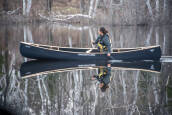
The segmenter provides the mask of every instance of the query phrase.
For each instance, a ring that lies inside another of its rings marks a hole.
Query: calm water
[[[111,73],[112,79],[109,85],[109,89],[104,93],[99,89],[99,83],[95,80],[90,80],[93,75],[98,73],[98,68],[90,68],[86,67],[82,68],[76,68],[71,70],[57,71],[51,72],[44,74],[38,74],[28,78],[22,78],[20,74],[20,67],[23,62],[27,62],[28,60],[20,55],[19,50],[19,43],[22,41],[36,43],[69,47],[92,47],[91,42],[96,39],[97,35],[98,27],[79,26],[50,24],[42,24],[40,25],[37,24],[33,25],[16,25],[0,26],[0,101],[0,105],[16,113],[20,114],[37,115],[41,114],[46,115],[117,115],[139,115],[137,114],[146,115],[169,115],[172,113],[171,109],[172,103],[172,70],[171,72],[172,64],[170,63],[161,63],[161,72],[153,72],[136,69],[131,69],[111,68]],[[167,56],[172,56],[172,27],[168,26],[160,27],[134,27],[129,26],[125,27],[106,27],[109,31],[112,42],[112,46],[118,48],[122,47],[126,48],[129,47],[138,47],[154,45],[161,45],[162,51],[162,55]],[[94,66],[94,63],[90,62],[88,66]],[[70,63],[65,62],[65,65],[72,65]],[[38,70],[39,67],[33,65],[33,70],[35,66]],[[55,66],[60,67],[57,62]],[[41,64],[39,68],[43,67]]]

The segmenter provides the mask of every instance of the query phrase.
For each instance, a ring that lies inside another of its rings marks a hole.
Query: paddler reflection
[[[104,92],[109,88],[109,84],[111,80],[111,64],[107,64],[107,66],[105,67],[99,67],[98,71],[98,75],[96,75],[92,76],[92,80],[98,79],[96,80],[99,81],[99,86],[102,92]]]

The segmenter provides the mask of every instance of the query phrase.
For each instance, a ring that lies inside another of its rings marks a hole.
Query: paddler
[[[109,38],[108,31],[103,27],[101,27],[98,32],[99,34],[99,35],[95,42],[93,42],[94,46],[96,44],[98,48],[99,51],[102,52],[106,52],[108,57],[112,56],[111,55],[110,52],[111,54],[111,42]]]

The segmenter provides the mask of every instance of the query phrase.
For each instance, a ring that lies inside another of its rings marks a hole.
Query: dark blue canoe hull
[[[83,48],[63,48],[51,49],[51,46],[41,47],[41,45],[38,45],[21,42],[20,45],[20,51],[21,55],[27,58],[41,60],[109,60],[105,53],[93,52],[96,51],[94,48],[92,53],[86,53],[87,50],[89,50],[89,48],[81,49]],[[111,59],[116,60],[128,61],[132,61],[149,60],[156,61],[160,60],[161,56],[161,50],[160,46],[152,46],[150,47],[140,48],[136,48],[124,49],[126,48],[120,49],[113,49],[113,51],[111,54]]]
[[[20,69],[20,73],[22,77],[30,77],[35,76],[40,74],[56,72],[63,71],[61,70],[65,71],[79,69],[86,69],[92,67],[92,68],[107,67],[108,64],[112,65],[111,66],[111,68],[120,68],[130,70],[139,70],[155,72],[160,72],[161,68],[161,63],[159,62],[146,62],[142,61],[134,62],[118,62],[112,63],[105,61],[99,60],[93,61],[95,60],[87,61],[50,61],[34,60],[32,61],[25,62],[21,65]]]

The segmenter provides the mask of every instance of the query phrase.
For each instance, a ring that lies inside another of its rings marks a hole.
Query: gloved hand
[[[93,42],[91,43],[94,45],[97,43]]]
[[[106,55],[109,57],[112,55],[109,53]]]

